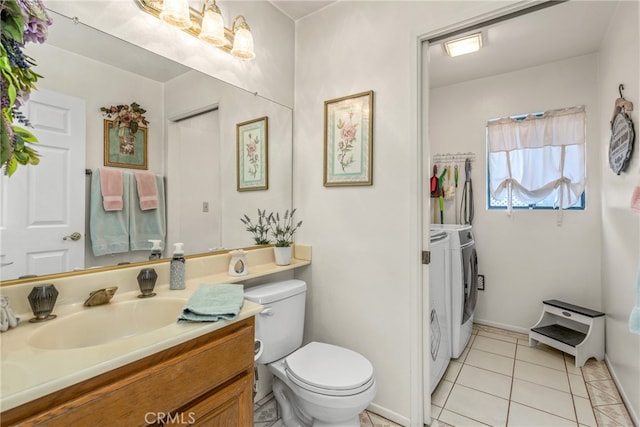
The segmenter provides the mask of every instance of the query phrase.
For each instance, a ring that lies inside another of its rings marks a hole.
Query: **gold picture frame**
[[[352,95],[325,101],[324,106],[324,145],[323,186],[367,186],[373,184],[373,106],[374,92],[370,90]]]
[[[104,166],[120,167],[125,168],[141,169],[148,170],[147,133],[147,127],[139,127],[136,133],[132,135],[128,127],[118,127],[114,126],[114,121],[110,120],[104,120]]]
[[[268,116],[255,119],[236,124],[236,137],[237,147],[236,151],[237,163],[237,191],[241,192],[243,191],[268,190]]]

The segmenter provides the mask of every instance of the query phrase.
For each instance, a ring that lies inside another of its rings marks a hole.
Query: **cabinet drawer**
[[[254,331],[251,323],[250,325],[194,348],[187,343],[170,349],[172,357],[96,389],[29,419],[24,425],[62,426],[67,427],[73,425],[113,425],[142,426],[155,423],[157,413],[170,413],[196,399],[243,372],[252,373],[253,364]]]
[[[576,322],[588,325],[592,324],[593,318],[574,312],[548,305],[545,305],[544,310],[549,313],[557,315],[557,316],[572,320]]]

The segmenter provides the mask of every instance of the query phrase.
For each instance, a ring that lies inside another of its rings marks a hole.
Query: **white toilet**
[[[312,342],[301,348],[304,324],[306,282],[299,280],[287,280],[260,285],[247,289],[244,294],[246,299],[263,305],[265,309],[256,317],[256,339],[260,341],[262,348],[256,364],[267,364],[270,372],[274,374],[273,392],[280,407],[285,427],[318,427],[323,426],[360,427],[359,415],[374,399],[377,389],[372,364],[364,357],[355,351],[324,343]]]

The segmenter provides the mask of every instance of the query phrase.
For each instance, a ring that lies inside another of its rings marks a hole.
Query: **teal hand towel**
[[[130,230],[129,217],[129,203],[130,181],[131,177],[130,173],[123,173],[123,209],[114,211],[104,211],[103,202],[101,191],[100,169],[97,169],[92,172],[90,194],[90,233],[92,249],[95,256],[99,256],[129,251],[129,234]]]
[[[184,307],[178,319],[178,323],[189,322],[214,322],[221,319],[228,320],[232,320],[236,318],[242,306],[244,299],[243,285],[225,284],[209,285],[211,284],[201,284],[192,295]]]

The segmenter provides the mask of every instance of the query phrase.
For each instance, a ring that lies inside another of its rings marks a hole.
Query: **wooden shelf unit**
[[[543,305],[543,312],[539,320],[529,331],[529,343],[532,347],[540,342],[574,356],[576,367],[582,367],[590,357],[594,357],[601,362],[604,358],[605,313],[578,306],[557,300],[544,300]]]

